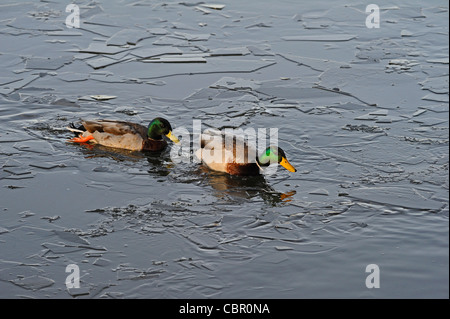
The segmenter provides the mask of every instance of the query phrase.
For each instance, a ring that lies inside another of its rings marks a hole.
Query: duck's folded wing
[[[148,136],[147,135],[146,128],[143,126],[138,124],[121,121],[103,120],[94,120],[96,121],[89,120],[82,123],[86,130],[92,133],[96,131],[100,132],[104,132],[116,135],[124,135],[128,133],[133,134],[138,134],[144,137]]]
[[[256,153],[256,149],[248,144],[242,136],[228,135],[216,130],[206,130],[205,133],[200,135],[200,145],[202,150],[212,153],[212,156],[216,162],[219,157],[223,163],[240,163],[242,164],[255,162]]]

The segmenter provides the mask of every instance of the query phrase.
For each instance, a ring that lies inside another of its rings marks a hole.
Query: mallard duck
[[[224,134],[219,132],[209,131],[200,135],[200,147],[196,152],[196,156],[204,164],[212,170],[227,173],[233,175],[258,175],[272,163],[278,163],[290,172],[296,172],[296,170],[289,162],[286,157],[285,153],[280,147],[270,146],[265,149],[258,157],[256,154],[256,150],[242,139],[238,137]]]
[[[136,151],[158,151],[163,149],[167,146],[167,142],[162,138],[163,134],[175,143],[179,143],[178,138],[172,134],[172,128],[170,124],[166,119],[158,117],[152,120],[148,127],[138,124],[124,121],[106,120],[83,120],[80,127],[75,128],[73,125],[68,129],[79,134],[79,136],[69,140],[70,142],[81,143],[92,142],[106,146]]]

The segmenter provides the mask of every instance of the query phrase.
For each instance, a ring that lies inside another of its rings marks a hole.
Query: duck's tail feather
[[[87,130],[85,130],[83,125],[81,125],[77,127],[75,125],[72,121],[67,128],[66,126],[66,129],[77,134],[75,135],[78,135],[78,133],[83,133]]]

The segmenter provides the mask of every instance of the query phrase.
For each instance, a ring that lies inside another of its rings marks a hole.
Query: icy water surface
[[[393,1],[376,3],[380,9],[380,28],[366,28],[366,3],[338,1],[223,1],[224,7],[212,7],[200,1],[77,1],[81,12],[80,28],[66,28],[66,2],[1,2],[0,7],[0,210],[0,298],[449,298],[448,156],[449,152],[448,3],[444,1]],[[192,132],[193,120],[201,120],[202,128],[278,128],[279,143],[298,172],[292,173],[281,169],[273,176],[240,178],[214,173],[193,162],[173,163],[168,149],[159,154],[134,153],[65,143],[73,135],[62,128],[82,118],[103,118],[127,120],[147,125],[156,116],[165,116],[174,126]],[[77,265],[80,271],[80,288],[66,288],[67,265]],[[380,288],[366,287],[367,266],[375,263],[379,267]]]

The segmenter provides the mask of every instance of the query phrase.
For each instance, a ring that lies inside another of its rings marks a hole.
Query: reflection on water
[[[296,193],[295,190],[283,193],[277,191],[269,185],[263,175],[251,176],[235,176],[224,173],[212,171],[201,164],[194,168],[192,166],[186,167],[179,166],[178,169],[183,170],[190,169],[188,181],[184,180],[182,182],[192,182],[196,180],[200,177],[215,190],[214,194],[217,198],[226,199],[229,197],[236,199],[249,199],[259,197],[267,204],[273,206],[290,202]],[[160,152],[136,152],[115,148],[106,147],[101,145],[94,145],[87,143],[80,143],[78,147],[85,156],[85,158],[108,158],[118,162],[132,162],[137,163],[144,159],[148,160],[149,168],[145,170],[151,175],[162,176],[167,176],[178,166],[171,161],[168,149]]]
[[[224,199],[228,197],[236,199],[249,199],[257,197],[262,198],[265,203],[272,206],[290,202],[297,191],[293,190],[285,193],[279,192],[269,185],[263,175],[251,176],[235,176],[219,172],[215,172],[200,164],[194,168],[191,164],[188,167],[178,166],[180,170],[193,170],[188,173],[189,177],[181,182],[192,182],[196,180],[200,177],[215,190],[214,194],[217,198]],[[146,170],[150,175],[163,176],[169,175],[177,166],[170,158],[170,154],[167,149],[160,152],[136,152],[115,148],[108,147],[101,145],[94,145],[87,143],[81,143],[77,145],[86,158],[108,158],[118,162],[130,162],[137,163],[144,159],[146,159],[150,167]]]
[[[94,158],[103,157],[112,159],[119,162],[128,160],[135,161],[143,160],[144,156],[142,153],[116,148],[112,148],[99,145],[95,145],[87,143],[79,143],[79,148],[86,158]]]
[[[206,180],[215,190],[215,196],[222,198],[229,196],[236,198],[250,199],[258,196],[262,198],[266,204],[274,206],[281,203],[285,203],[291,201],[291,197],[295,195],[296,191],[292,191],[284,193],[279,192],[273,189],[267,182],[263,175],[251,176],[235,176],[219,172],[214,172],[203,166],[201,166],[200,172],[206,176]]]
[[[107,147],[102,145],[95,145],[87,143],[79,143],[79,148],[86,158],[108,158],[118,162],[132,162],[137,163],[145,159],[146,159],[149,164],[147,171],[149,174],[153,174],[159,176],[167,176],[174,167],[174,164],[170,161],[169,152],[165,150],[158,152],[143,152],[131,151],[123,149]]]

